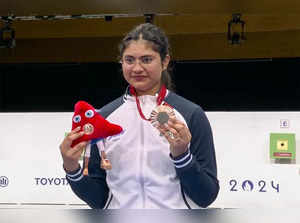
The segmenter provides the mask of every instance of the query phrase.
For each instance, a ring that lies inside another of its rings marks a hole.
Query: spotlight
[[[111,22],[113,18],[113,16],[105,16],[104,18],[106,22]]]
[[[80,14],[76,15],[71,15],[71,19],[80,19],[84,17]]]
[[[4,26],[1,28],[0,29],[0,48],[13,48],[16,46],[15,37],[15,31],[11,26],[12,20],[6,17],[2,17],[2,18],[4,22]]]
[[[232,15],[232,19],[228,22],[228,33],[227,38],[230,43],[234,45],[235,44],[239,44],[243,41],[246,40],[244,29],[245,29],[245,23],[242,19],[241,21],[241,14],[239,13],[237,13]]]
[[[145,18],[145,23],[149,23],[153,24],[154,22],[154,14],[144,14]]]
[[[54,15],[43,16],[41,15],[37,15],[33,17],[35,17],[35,19],[40,20],[52,20],[56,19],[56,16]]]

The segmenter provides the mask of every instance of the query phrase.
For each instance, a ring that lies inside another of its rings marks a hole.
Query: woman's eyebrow
[[[140,57],[154,57],[154,55],[150,55],[152,54],[148,55],[144,55]]]
[[[147,55],[143,55],[137,58],[151,57],[156,57],[154,55],[150,54],[145,54]],[[132,55],[127,54],[129,55],[124,55],[124,57],[127,57],[136,58]]]

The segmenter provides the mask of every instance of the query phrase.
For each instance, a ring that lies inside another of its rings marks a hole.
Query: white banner
[[[221,188],[218,198],[211,206],[224,208],[247,207],[300,207],[300,196],[298,192],[300,187],[299,173],[300,165],[299,143],[300,137],[300,112],[206,112],[213,130],[218,168],[218,176]],[[63,169],[59,146],[66,132],[70,130],[72,113],[0,113],[0,204],[84,204],[71,190],[67,183]],[[279,164],[269,158],[269,143],[270,133],[296,133],[296,161],[289,164]]]
[[[9,203],[26,204],[83,204],[83,202],[76,197],[71,190],[65,178],[65,174],[62,167],[62,159],[60,154],[59,145],[64,138],[65,132],[70,131],[71,123],[72,113],[0,113],[0,133],[1,137],[0,144],[0,203],[11,204]]]
[[[221,188],[219,196],[212,206],[217,207],[229,208],[242,207],[299,207],[300,203],[300,197],[298,192],[300,184],[299,168],[300,160],[300,113],[294,112],[211,112],[207,114],[213,129],[217,159],[218,169],[218,176]],[[279,164],[269,158],[270,133],[296,133],[296,160],[288,164]]]

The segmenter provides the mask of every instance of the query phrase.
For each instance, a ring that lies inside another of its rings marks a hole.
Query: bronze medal
[[[162,125],[168,122],[169,118],[169,116],[167,112],[159,112],[157,115],[157,121]]]
[[[161,105],[157,107],[151,112],[150,119],[151,123],[154,125],[162,125],[167,123],[170,117],[175,116],[175,114],[172,108],[168,106],[164,105]]]

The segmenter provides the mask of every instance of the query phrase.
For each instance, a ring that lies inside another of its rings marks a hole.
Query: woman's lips
[[[145,79],[147,77],[145,76],[133,76],[132,78],[137,81],[141,81]]]

